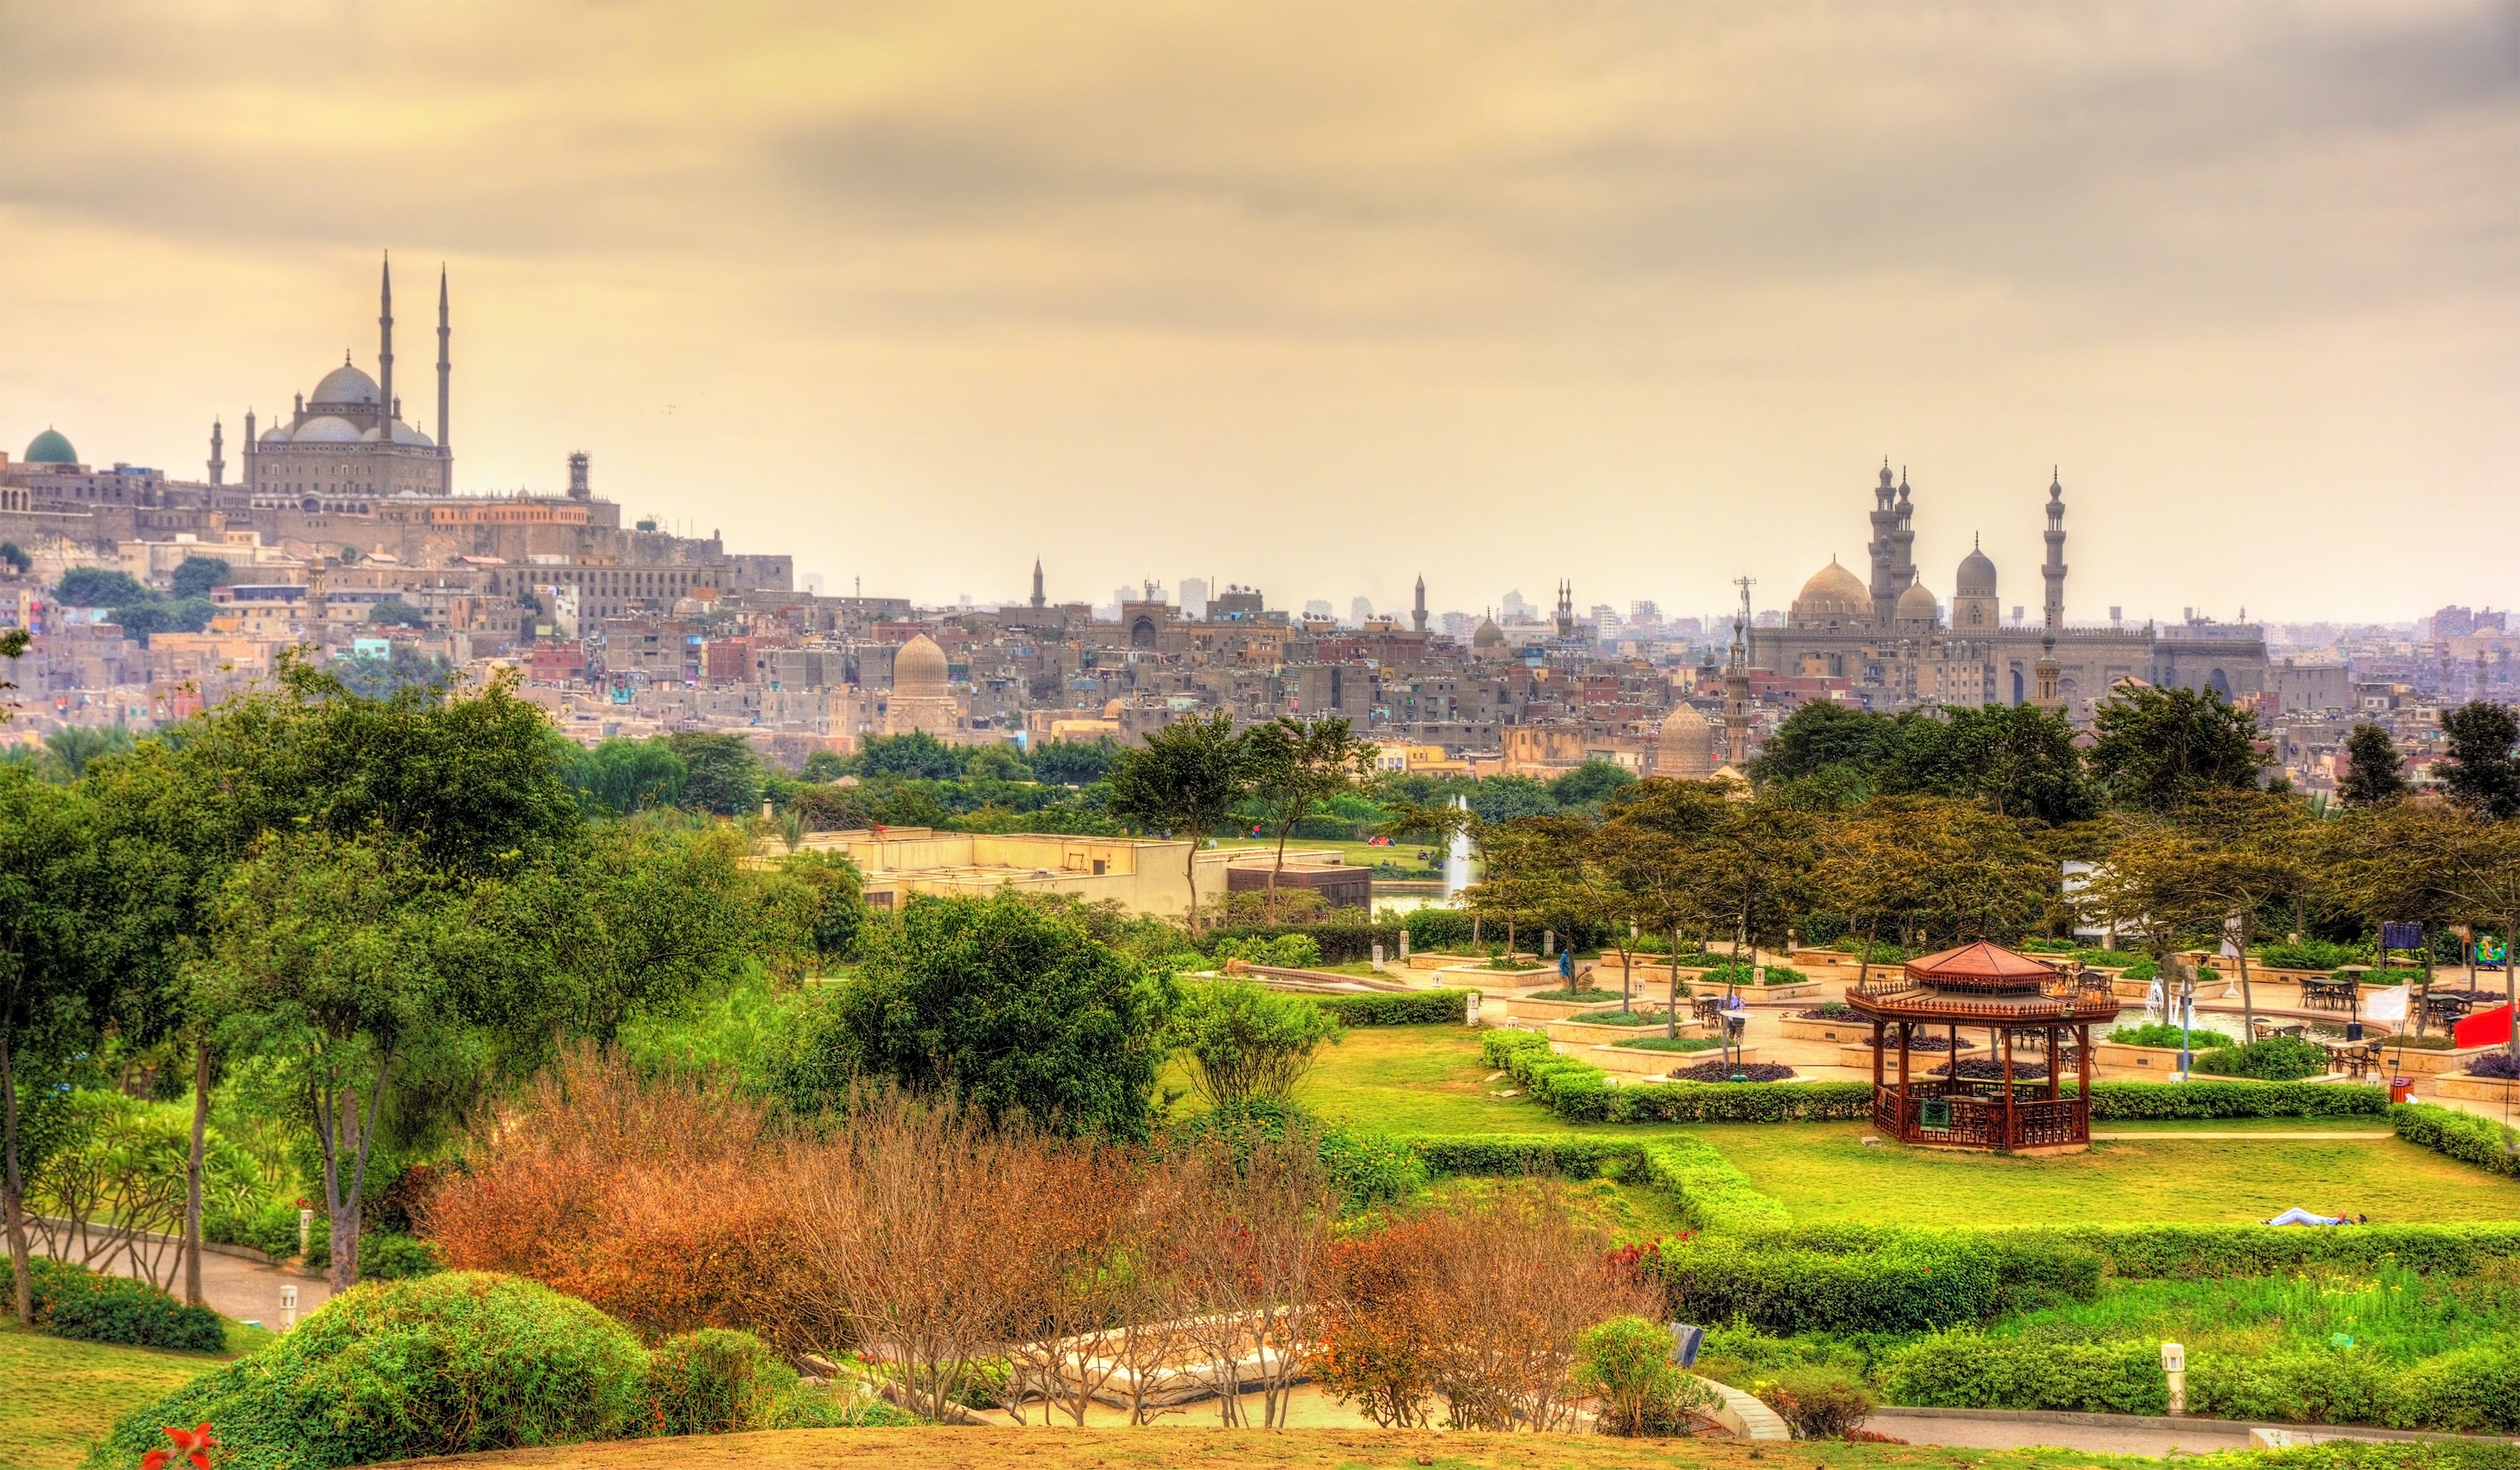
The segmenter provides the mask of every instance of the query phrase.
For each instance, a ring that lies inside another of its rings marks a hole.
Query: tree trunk
[[[1680,980],[1678,975],[1681,934],[1676,925],[1671,934],[1672,948],[1670,957],[1669,993],[1666,1017],[1665,1036],[1668,1040],[1677,1040],[1677,1002],[1680,998]]]
[[[2520,1068],[2520,991],[2515,989],[2515,961],[2520,961],[2520,952],[2515,952],[2513,938],[2520,935],[2520,911],[2515,911],[2506,920],[2504,967],[2507,1004],[2511,1025],[2506,1050],[2516,1068]]]
[[[2245,922],[2239,931],[2236,945],[2239,981],[2244,1012],[2244,1043],[2256,1040],[2252,983],[2248,967],[2247,948],[2253,928]]]
[[[5,1136],[0,1137],[0,1147],[5,1147],[5,1168],[0,1170],[0,1209],[5,1209],[7,1241],[13,1269],[13,1311],[21,1324],[32,1325],[30,1248],[27,1241],[22,1208],[24,1187],[21,1165],[18,1105],[11,1051],[6,1035],[0,1033],[0,1118],[5,1118]]]
[[[1189,855],[1186,865],[1186,880],[1190,894],[1189,922],[1191,932],[1195,939],[1201,932],[1195,884],[1195,866],[1199,850],[1200,837],[1194,829],[1191,842]]]
[[[186,1211],[183,1231],[185,1266],[186,1302],[193,1306],[204,1306],[202,1283],[203,1172],[206,1118],[209,1106],[210,1048],[205,1036],[197,1042],[193,1119],[188,1156]]]
[[[1283,865],[1285,847],[1296,820],[1289,820],[1282,824],[1269,883],[1267,904],[1270,921],[1275,924],[1280,918],[1278,891]]]

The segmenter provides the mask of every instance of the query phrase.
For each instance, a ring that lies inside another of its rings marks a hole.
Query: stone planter
[[[2501,1043],[2496,1043],[2485,1047],[2437,1050],[2408,1047],[2402,1054],[2396,1047],[2384,1046],[2380,1066],[2384,1075],[2392,1073],[2418,1078],[2463,1073],[2469,1060],[2504,1048]]]
[[[1573,1045],[1603,1046],[1643,1035],[1659,1035],[1662,1029],[1659,1022],[1638,1027],[1584,1023],[1560,1019],[1548,1022],[1547,1033],[1552,1041]],[[1692,1019],[1684,1018],[1677,1029],[1682,1036],[1705,1034]]]
[[[2463,1072],[2455,1072],[2432,1077],[2429,1091],[2440,1096],[2465,1100],[2499,1104],[2507,1101],[2520,1101],[2520,1083],[2505,1079],[2473,1077]]]
[[[1580,1013],[1614,1007],[1617,1003],[1617,993],[1613,991],[1600,1001],[1570,1002],[1547,1001],[1521,996],[1509,996],[1502,1002],[1505,1015],[1511,1020],[1544,1023],[1561,1021]]]
[[[1842,1045],[1838,1051],[1838,1064],[1869,1074],[1872,1063],[1872,1049],[1868,1045]],[[1911,1053],[1912,1076],[1921,1076],[1931,1068],[1951,1060],[1956,1053],[1945,1051],[1919,1051]],[[1900,1050],[1893,1033],[1883,1049],[1884,1077],[1894,1079],[1897,1075]],[[1964,1035],[1958,1055],[1965,1058],[1988,1054],[1984,1045],[1970,1042]],[[2016,1051],[2016,1060],[2022,1059],[2023,1053]]]
[[[1873,1024],[1853,1016],[1835,1020],[1815,1020],[1786,1015],[1776,1022],[1779,1037],[1798,1040],[1845,1043],[1869,1040]]]
[[[1739,993],[1746,1002],[1773,1002],[1824,999],[1826,987],[1821,982],[1808,980],[1800,984],[1740,986]],[[1720,991],[1721,987],[1711,987],[1710,991]]]
[[[2178,1047],[2146,1047],[2100,1042],[2094,1042],[2092,1051],[2095,1073],[2115,1072],[2141,1077],[2166,1077],[2178,1075],[2180,1051]],[[2196,1047],[2195,1054],[2201,1054],[2205,1047]]]
[[[1674,1052],[1601,1046],[1568,1047],[1566,1053],[1609,1072],[1632,1077],[1651,1078],[1663,1076],[1675,1068],[1717,1058],[1724,1054],[1720,1047],[1698,1052]],[[1737,1049],[1744,1062],[1759,1061],[1759,1047],[1752,1045]]]

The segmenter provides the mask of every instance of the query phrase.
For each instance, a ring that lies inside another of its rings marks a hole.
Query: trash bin
[[[2390,1102],[2395,1103],[2410,1102],[2413,1083],[2411,1078],[2401,1076],[2392,1076],[2390,1083]]]

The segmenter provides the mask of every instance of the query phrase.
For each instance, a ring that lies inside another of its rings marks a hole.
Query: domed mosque
[[[894,656],[892,687],[884,713],[884,733],[890,736],[921,732],[950,742],[962,728],[962,710],[950,691],[948,660],[942,648],[923,632],[906,642]]]
[[[1676,703],[1659,728],[1652,774],[1661,778],[1702,780],[1714,774],[1715,729],[1702,713],[1685,700]]]
[[[56,429],[49,426],[31,440],[21,458],[22,463],[68,466],[76,466],[81,464],[70,441]]]
[[[287,504],[307,512],[370,513],[372,500],[403,493],[436,496],[453,493],[451,450],[447,444],[451,368],[448,287],[442,270],[438,304],[437,430],[434,438],[404,421],[395,388],[389,260],[381,284],[379,375],[372,377],[348,359],[321,376],[311,395],[297,395],[290,421],[256,432],[253,414],[246,416],[245,484],[258,503]]]

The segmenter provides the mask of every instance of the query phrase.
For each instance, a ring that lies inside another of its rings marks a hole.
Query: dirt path
[[[237,1257],[207,1252],[202,1256],[202,1290],[206,1305],[222,1315],[278,1330],[281,1325],[281,1287],[295,1285],[300,1319],[330,1299],[331,1291],[324,1279]],[[138,1275],[124,1258],[106,1268],[116,1274]],[[182,1277],[179,1270],[174,1292],[181,1299]]]

